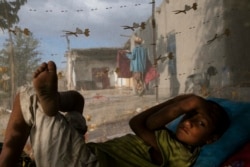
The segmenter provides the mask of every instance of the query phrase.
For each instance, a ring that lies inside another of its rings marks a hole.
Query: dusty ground
[[[155,95],[145,95],[141,97],[133,95],[132,90],[125,88],[118,89],[97,90],[93,91],[80,91],[85,98],[85,104],[84,115],[87,121],[88,126],[87,141],[104,141],[109,138],[111,138],[125,134],[131,132],[128,123],[129,119],[136,114],[156,104],[157,104]],[[10,113],[3,108],[0,108],[0,141],[3,141],[5,131],[9,117]],[[165,99],[162,97],[158,99],[158,103],[159,102]]]
[[[104,141],[109,138],[111,138],[122,135],[131,131],[128,125],[128,122],[131,117],[143,111],[148,108],[157,104],[155,95],[145,95],[140,97],[133,95],[131,90],[127,89],[115,89],[117,90],[95,91],[81,92],[85,96],[86,102],[86,106],[84,111],[84,115],[87,119],[89,130],[87,134],[87,139],[90,141]],[[160,102],[167,98],[159,98],[157,102]]]
[[[118,89],[112,89],[89,91],[80,91],[85,98],[85,108],[83,114],[87,120],[88,127],[87,140],[90,141],[104,141],[110,138],[122,135],[126,133],[130,133],[131,131],[128,125],[128,122],[131,117],[143,111],[148,108],[157,104],[156,100],[156,96],[152,94],[148,94],[140,97],[133,95],[132,90],[127,88],[120,88]],[[223,89],[214,91],[212,96],[217,97],[230,99],[240,101],[250,101],[250,97],[249,88],[232,87],[234,88]],[[3,141],[4,134],[9,116],[9,112],[4,109],[0,107],[0,141]],[[168,99],[170,97],[158,97],[158,103]]]

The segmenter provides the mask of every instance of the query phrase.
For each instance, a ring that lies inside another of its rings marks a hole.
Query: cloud
[[[145,21],[150,15],[151,9],[149,3],[145,3],[145,1],[139,1],[137,4],[134,0],[126,1],[114,1],[87,0],[83,1],[79,0],[73,1],[62,1],[58,0],[48,1],[41,1],[35,0],[33,1],[29,1],[21,10],[19,14],[21,19],[19,24],[23,26],[29,27],[38,33],[42,33],[44,35],[54,35],[58,33],[63,30],[73,30],[77,27],[86,28],[86,26],[95,27],[95,31],[100,27],[100,32],[106,31],[104,32],[113,34],[114,29],[120,29],[120,26],[127,24],[131,24],[136,21]]]
[[[125,30],[120,26],[127,25],[131,26],[134,22],[138,22],[146,21],[151,15],[152,9],[152,5],[148,4],[152,1],[138,0],[126,0],[128,1],[120,0],[64,0],[66,1],[58,0],[33,0],[26,3],[19,12],[20,22],[17,24],[22,28],[28,28],[37,39],[41,40],[41,49],[47,54],[53,52],[60,52],[61,57],[67,49],[67,44],[66,39],[61,36],[65,34],[62,30],[74,31],[78,27],[82,29],[89,28],[90,30],[90,36],[86,38],[83,34],[78,37],[70,36],[70,42],[71,48],[84,48],[107,47],[122,47],[128,39],[121,36],[122,34],[129,35],[133,34],[131,30]],[[158,5],[161,3],[161,0],[155,0]],[[5,34],[0,34],[0,36],[7,36],[5,31]]]

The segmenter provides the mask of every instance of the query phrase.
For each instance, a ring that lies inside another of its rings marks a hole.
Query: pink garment
[[[159,77],[160,76],[156,69],[157,68],[152,67],[154,66],[149,66],[147,72],[146,71],[144,82],[145,80],[145,84],[147,84],[151,81]]]

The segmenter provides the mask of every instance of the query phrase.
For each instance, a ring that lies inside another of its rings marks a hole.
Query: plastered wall
[[[250,71],[249,66],[250,62],[249,51],[250,20],[248,19],[250,15],[249,11],[250,7],[248,0],[237,1],[233,0],[221,0],[189,1],[185,0],[179,1],[172,1],[163,1],[161,5],[155,9],[156,29],[156,58],[166,57],[164,61],[158,61],[157,65],[157,69],[160,73],[158,85],[160,95],[162,94],[172,96],[185,92],[185,83],[189,75],[207,73],[208,68],[211,67],[216,70],[216,74],[209,76],[209,90],[194,92],[206,96],[215,96],[233,98],[234,94],[240,94],[242,90],[248,87],[250,82],[249,75]],[[144,40],[144,46],[148,48],[151,61],[154,61],[152,39],[152,18],[149,18],[146,23],[146,29],[135,32],[135,36],[141,36]],[[169,59],[169,53],[173,53],[173,57]],[[195,3],[198,8],[195,8]]]

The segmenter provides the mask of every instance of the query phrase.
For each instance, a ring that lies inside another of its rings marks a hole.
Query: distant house
[[[83,89],[87,90],[102,89],[109,89],[115,87],[115,77],[116,61],[117,53],[120,48],[94,48],[90,49],[72,49],[68,52],[66,54],[68,64],[67,67],[68,89],[77,89],[75,90]]]

